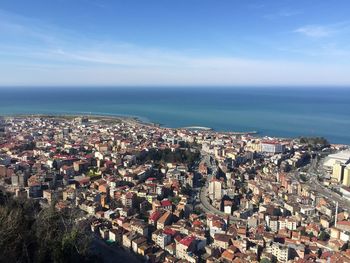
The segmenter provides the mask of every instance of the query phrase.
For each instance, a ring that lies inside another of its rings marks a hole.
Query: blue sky
[[[325,0],[278,0],[272,1],[194,0],[51,0],[0,0],[0,86],[25,85],[169,85],[220,85],[229,86],[252,85],[350,85],[350,2],[346,0],[329,1]]]

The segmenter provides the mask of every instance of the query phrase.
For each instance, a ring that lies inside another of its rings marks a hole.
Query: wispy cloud
[[[308,37],[315,38],[321,38],[333,36],[336,34],[340,33],[344,33],[345,31],[349,31],[350,27],[350,22],[346,21],[342,21],[344,22],[333,23],[335,24],[323,25],[315,25],[317,24],[312,25],[308,25],[302,26],[294,30],[295,33],[298,33]]]
[[[280,47],[279,50],[285,52],[287,52],[309,57],[314,57],[320,59],[327,60],[336,60],[339,64],[350,61],[350,47],[348,46],[341,45],[335,42],[327,42],[325,43],[318,43],[318,45],[313,45],[312,47],[298,46]]]
[[[0,47],[0,85],[134,85],[231,85],[289,85],[346,84],[350,84],[350,76],[345,68],[332,64],[326,65],[271,59],[258,59],[235,56],[222,56],[193,53],[187,50],[178,50],[155,47],[147,47],[130,43],[122,43],[109,40],[96,40],[84,38],[77,33],[50,26],[43,26],[36,21],[14,17],[7,15],[5,20],[0,15],[0,39],[6,40],[10,36],[15,38],[14,43],[3,43]],[[28,45],[28,37],[35,40],[35,44]]]
[[[306,36],[311,37],[321,38],[322,37],[327,37],[331,35],[335,31],[331,28],[326,26],[312,25],[308,25],[296,29],[294,32],[299,33]]]

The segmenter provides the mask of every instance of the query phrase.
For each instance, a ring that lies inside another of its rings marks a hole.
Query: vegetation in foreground
[[[91,243],[92,239],[86,226],[75,222],[76,217],[72,211],[58,211],[52,206],[48,208],[41,209],[39,203],[33,200],[21,199],[14,198],[7,195],[0,191],[0,262],[95,262],[100,260],[96,256],[90,253]]]

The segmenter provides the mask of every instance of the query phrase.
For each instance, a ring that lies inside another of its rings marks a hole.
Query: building
[[[280,244],[281,243],[273,243],[271,247],[272,253],[277,259],[280,262],[287,262],[290,258],[290,249],[288,246]]]
[[[155,243],[160,247],[163,249],[168,245],[171,243],[171,235],[165,234],[164,232],[157,235],[156,243],[155,241]]]
[[[148,224],[142,220],[132,220],[131,223],[131,230],[137,233],[138,233],[143,236],[148,236]]]
[[[195,240],[196,240],[194,236],[187,236],[178,242],[176,246],[176,254],[177,258],[186,260],[190,262],[196,262],[196,261],[193,257],[193,252],[195,252],[195,248],[196,248],[195,244]]]
[[[350,221],[339,221],[336,226],[337,228],[344,231],[348,231],[349,233],[350,229]]]
[[[11,182],[13,186],[16,186],[23,187],[27,186],[27,176],[22,173],[18,174],[15,174],[11,176]]]
[[[342,181],[343,185],[344,185],[348,187],[350,187],[350,164],[348,164],[345,168],[344,166],[343,175],[343,183]]]
[[[268,221],[269,229],[270,227],[271,231],[276,232],[279,230],[279,224],[278,217],[274,216],[271,216]]]
[[[350,200],[350,187],[345,186],[341,186],[343,187],[340,187],[340,192],[342,193],[343,197],[349,200]]]
[[[121,228],[116,229],[114,228],[109,230],[109,239],[115,242],[119,243],[123,242],[122,241],[123,232]]]
[[[336,162],[340,162],[342,164],[343,164],[347,163],[350,159],[350,150],[346,150],[333,154],[329,155],[326,159],[324,163],[324,167],[327,168],[331,168],[331,170],[333,166]]]
[[[274,154],[279,153],[285,152],[284,151],[284,145],[276,141],[262,141],[261,144],[261,152],[266,153]]]
[[[132,208],[134,206],[135,198],[135,194],[132,192],[127,192],[127,193],[123,195],[121,200],[123,205],[128,208]]]
[[[161,216],[157,222],[157,229],[164,229],[165,226],[170,224],[172,221],[172,213],[168,211],[166,212]]]
[[[224,203],[224,213],[229,214],[231,215],[232,213],[233,202],[229,200],[225,200]]]
[[[213,245],[220,248],[227,249],[231,244],[231,240],[232,236],[230,235],[224,234],[220,234],[218,233],[214,235],[214,240]]]
[[[339,161],[336,161],[333,166],[332,178],[336,180],[338,182],[342,182],[344,173],[344,164]]]
[[[213,201],[221,201],[222,197],[222,182],[219,180],[215,178],[214,178],[210,181],[209,186],[209,198]]]
[[[159,219],[164,213],[163,211],[157,210],[153,212],[152,212],[149,217],[148,219],[148,223],[151,225],[156,226],[157,222]]]
[[[143,245],[146,244],[147,240],[145,237],[141,237],[137,238],[133,240],[132,241],[132,250],[136,253],[138,253],[138,249]]]
[[[131,247],[132,249],[132,241],[140,237],[139,234],[138,234],[134,232],[128,232],[122,235],[124,236],[122,238],[123,246],[130,249]]]
[[[56,199],[57,199],[58,195],[57,193],[56,193],[52,190],[44,190],[43,193],[43,198],[45,198],[48,202],[49,203],[50,203]]]

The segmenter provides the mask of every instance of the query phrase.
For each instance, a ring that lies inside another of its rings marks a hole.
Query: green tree
[[[314,236],[313,232],[309,232],[308,235],[310,238],[313,238]]]
[[[175,205],[177,205],[180,201],[180,197],[176,197],[178,196],[174,197],[170,197],[169,200]]]
[[[192,193],[192,187],[188,184],[185,185],[185,186],[181,188],[181,192],[182,194],[190,196]]]
[[[271,263],[271,261],[267,258],[262,258],[260,262],[261,263]]]
[[[53,206],[49,208],[41,209],[38,203],[32,200],[24,200],[12,198],[0,193],[0,262],[88,262],[96,258],[89,252],[91,237],[86,225],[76,224],[76,215],[73,210],[64,211],[57,211]]]
[[[318,239],[324,241],[328,240],[330,236],[329,235],[327,232],[323,231],[321,231],[318,237]]]

